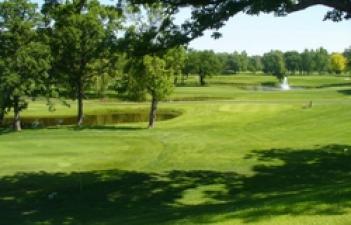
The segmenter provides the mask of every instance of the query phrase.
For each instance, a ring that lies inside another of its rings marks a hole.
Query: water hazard
[[[88,126],[109,125],[125,123],[142,122],[148,121],[148,111],[141,111],[139,112],[121,112],[103,113],[97,114],[85,115],[83,125]],[[54,126],[69,125],[75,125],[77,120],[75,116],[59,116],[55,117],[21,117],[22,126],[26,128],[38,128]],[[181,112],[173,110],[160,110],[157,114],[157,121],[163,121],[172,119],[177,117],[181,115]],[[12,118],[7,118],[3,121],[6,126],[11,126],[12,122]]]

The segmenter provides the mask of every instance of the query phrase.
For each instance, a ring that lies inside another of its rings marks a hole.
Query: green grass
[[[171,99],[176,100],[186,99],[194,101],[174,101],[161,103],[160,108],[178,110],[184,112],[180,117],[167,121],[159,122],[154,130],[145,129],[147,123],[123,124],[100,127],[85,127],[80,129],[69,127],[27,130],[20,133],[7,133],[4,129],[0,134],[0,224],[9,225],[135,225],[139,224],[156,225],[194,224],[229,225],[249,224],[266,225],[270,224],[287,225],[311,224],[318,225],[346,225],[351,223],[351,86],[342,78],[329,77],[291,78],[291,82],[307,88],[289,92],[245,90],[245,85],[258,85],[270,78],[241,76],[217,79],[223,83],[213,81],[208,87],[178,87]],[[103,100],[90,100],[86,102],[87,113],[106,111],[139,111],[149,107],[148,103],[123,103],[115,99]],[[74,105],[69,109],[57,104],[57,112],[48,113],[43,101],[31,103],[24,115],[70,115],[75,113]],[[313,103],[313,108],[305,108],[311,99]],[[51,193],[57,193],[50,199]]]
[[[226,76],[213,76],[206,78],[207,84],[212,85],[227,85],[241,87],[245,87],[249,85],[278,85],[278,80],[274,76],[258,74],[256,75],[246,75],[238,74],[240,75]],[[315,87],[327,87],[349,85],[351,82],[350,77],[346,76],[317,76],[289,76],[289,82],[292,86]],[[199,85],[199,80],[197,76],[189,76],[189,78],[185,80],[185,85],[190,86]]]
[[[294,87],[298,87],[298,90],[291,92],[284,92],[272,90],[270,91],[264,91],[260,90],[259,86],[279,86],[278,80],[271,76],[253,76],[237,75],[235,76],[215,76],[208,78],[208,85],[204,87],[197,87],[197,77],[190,76],[186,83],[188,86],[176,88],[174,95],[170,97],[170,100],[225,100],[229,99],[236,100],[262,100],[266,101],[295,100],[324,100],[328,99],[337,100],[350,99],[350,93],[351,80],[346,77],[324,76],[304,76],[306,77],[293,76],[289,78],[289,83]]]

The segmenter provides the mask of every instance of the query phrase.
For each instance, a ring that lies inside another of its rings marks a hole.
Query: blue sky
[[[263,14],[259,16],[251,16],[240,14],[232,18],[221,30],[223,37],[217,40],[213,40],[210,36],[211,32],[207,32],[204,36],[191,42],[190,47],[197,49],[211,49],[217,52],[229,52],[246,50],[250,55],[259,54],[275,49],[284,50],[282,51],[293,50],[302,51],[306,48],[313,49],[318,48],[322,46],[331,52],[341,52],[346,48],[351,46],[351,20],[337,23],[329,21],[323,21],[323,17],[328,10],[326,7],[319,6],[312,7],[304,11],[297,12],[284,17],[276,17],[271,14]]]
[[[215,40],[211,38],[211,32],[206,32],[204,36],[195,40],[190,43],[190,47],[198,50],[211,49],[217,52],[247,51],[248,55],[262,54],[273,49],[278,49],[283,51],[292,50],[302,51],[307,48],[312,49],[323,47],[332,52],[341,52],[346,48],[351,46],[351,20],[341,22],[337,23],[329,21],[323,21],[323,17],[328,10],[328,8],[320,6],[316,6],[303,11],[297,12],[284,17],[276,17],[271,14],[262,14],[259,16],[251,16],[239,14],[228,21],[228,23],[220,30],[224,36],[221,39]],[[188,15],[187,9],[179,15],[177,19],[184,20]],[[116,1],[104,0],[101,2],[110,3],[115,3]],[[41,4],[42,0],[33,0]]]

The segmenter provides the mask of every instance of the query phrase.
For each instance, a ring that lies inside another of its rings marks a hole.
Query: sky
[[[260,55],[274,49],[285,51],[296,50],[300,52],[307,48],[314,49],[321,47],[325,48],[330,52],[343,52],[344,49],[351,46],[351,20],[339,22],[323,21],[323,17],[329,9],[322,6],[315,6],[302,11],[291,14],[285,17],[276,17],[271,14],[262,14],[258,16],[252,16],[239,14],[229,20],[225,26],[219,31],[223,34],[222,38],[215,40],[211,38],[211,32],[206,32],[204,36],[194,40],[190,43],[189,47],[199,50],[213,50],[216,52],[224,52],[245,51],[250,55]],[[189,11],[183,10],[178,16],[177,20],[182,21],[188,17]],[[102,0],[102,2],[110,4],[116,3],[116,1],[106,0]],[[40,4],[43,0],[32,0]]]
[[[211,38],[211,32],[207,32],[203,37],[197,39],[190,43],[190,47],[198,50],[211,49],[217,52],[222,52],[245,51],[250,55],[260,55],[273,49],[283,50],[281,51],[296,50],[300,52],[307,48],[312,49],[323,47],[332,52],[341,52],[346,48],[351,46],[351,20],[337,23],[330,21],[323,21],[323,17],[328,10],[328,8],[320,6],[316,6],[302,11],[291,14],[285,17],[276,17],[271,14],[262,14],[258,16],[252,16],[241,14],[234,17],[220,30],[223,35],[221,39],[215,40]]]

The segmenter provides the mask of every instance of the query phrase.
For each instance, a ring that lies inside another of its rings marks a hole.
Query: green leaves
[[[350,47],[346,49],[345,49],[344,53],[343,53],[346,58],[348,62],[348,67],[347,69],[351,71],[351,47]]]
[[[165,11],[171,12],[174,14],[181,8],[191,8],[191,17],[187,20],[179,27],[174,26],[169,35],[163,37],[165,43],[169,46],[173,47],[177,45],[189,43],[190,41],[203,35],[205,30],[213,30],[213,38],[217,38],[220,37],[219,29],[224,26],[229,19],[242,12],[251,15],[257,15],[261,13],[273,13],[278,16],[284,16],[290,13],[302,10],[312,6],[323,5],[333,9],[326,14],[325,19],[330,19],[334,21],[338,21],[351,18],[351,1],[347,0],[319,1],[321,0],[271,0],[267,1],[261,0],[234,0],[230,1],[216,0],[168,0],[164,1],[156,0],[125,0],[134,4],[149,4],[162,2],[163,6],[167,8]]]
[[[56,6],[51,12],[52,19],[56,22],[53,28],[51,39],[51,45],[55,61],[54,66],[55,73],[59,74],[58,79],[64,82],[70,90],[72,98],[76,97],[75,91],[77,90],[77,80],[83,80],[85,88],[92,82],[92,78],[96,73],[93,68],[98,68],[90,65],[96,64],[96,60],[105,59],[109,55],[111,50],[114,33],[117,32],[121,22],[120,13],[109,6],[101,5],[97,0],[89,0],[82,6],[75,4],[75,1],[69,1],[63,4]],[[77,7],[83,7],[78,10]]]
[[[172,77],[172,70],[166,70],[166,61],[156,56],[150,56],[148,55],[143,58],[143,64],[145,68],[144,76],[143,81],[147,90],[150,95],[158,100],[161,100],[166,97],[172,93],[174,87]]]
[[[17,98],[20,110],[24,109],[27,105],[27,97],[35,97],[40,94],[45,95],[44,93],[48,76],[48,71],[51,66],[51,56],[50,48],[44,44],[39,42],[39,36],[37,30],[40,24],[40,14],[37,13],[37,6],[25,0],[8,0],[0,3],[0,46],[2,50],[0,54],[0,91],[3,96],[2,107],[9,108],[13,107],[14,101]]]
[[[186,73],[197,74],[200,76],[200,84],[202,85],[206,84],[204,80],[206,76],[210,76],[220,72],[221,68],[221,63],[216,55],[213,51],[189,51],[188,53],[188,57],[186,63]]]
[[[335,54],[332,54],[330,59],[331,63],[331,70],[336,73],[339,74],[343,72],[346,69],[347,65],[347,60],[345,56],[341,54],[337,53],[333,53]]]
[[[286,70],[285,64],[284,57],[283,53],[279,51],[272,51],[263,55],[262,61],[264,66],[264,72],[266,73],[270,73],[277,77],[278,79],[282,79],[285,76]]]

